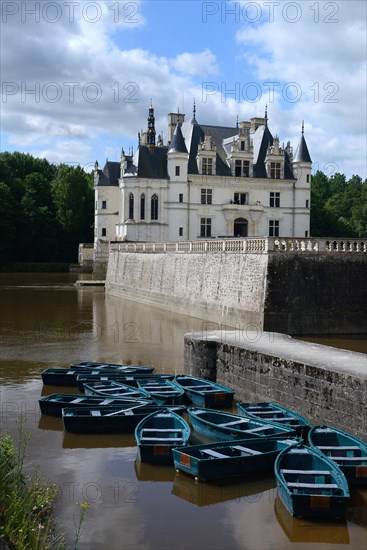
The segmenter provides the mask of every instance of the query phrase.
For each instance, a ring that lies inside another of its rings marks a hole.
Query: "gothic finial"
[[[236,125],[237,130],[239,127],[239,119],[237,114]]]
[[[141,134],[142,133],[138,132],[138,143],[139,147],[141,143]]]
[[[265,126],[267,126],[268,119],[267,108],[267,104],[265,107]]]
[[[196,119],[196,108],[195,99],[194,97],[193,110],[193,115],[192,122],[197,122]]]
[[[302,122],[302,135],[304,135],[304,119]]]

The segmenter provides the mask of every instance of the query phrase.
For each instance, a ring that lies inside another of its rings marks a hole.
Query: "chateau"
[[[264,118],[258,117],[237,123],[234,127],[204,125],[197,122],[195,104],[191,120],[186,122],[184,114],[177,112],[168,114],[168,133],[165,141],[162,135],[156,136],[154,110],[152,104],[149,109],[147,131],[138,134],[139,143],[136,152],[128,155],[122,150],[120,163],[107,161],[102,171],[96,160],[94,172],[95,196],[95,258],[105,256],[110,241],[155,242],[255,236],[308,237],[310,218],[310,184],[312,163],[305,139],[303,125],[298,145],[294,153],[290,143],[281,144],[278,136],[273,137],[268,126],[267,111]]]

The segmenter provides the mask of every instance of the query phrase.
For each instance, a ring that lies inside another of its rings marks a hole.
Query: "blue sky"
[[[267,104],[270,130],[282,141],[297,145],[303,119],[305,123],[305,134],[315,169],[321,169],[329,175],[336,172],[366,176],[366,3],[362,1],[223,1],[175,1],[165,0],[37,2],[3,0],[1,7],[2,39],[1,150],[24,151],[57,163],[63,162],[92,167],[95,161],[118,160],[121,149],[137,148],[137,132],[145,129],[150,99],[155,107],[157,132],[167,133],[167,114],[180,108],[190,118],[195,97],[198,121],[204,124],[235,125],[236,119],[247,120],[254,116],[263,116]]]

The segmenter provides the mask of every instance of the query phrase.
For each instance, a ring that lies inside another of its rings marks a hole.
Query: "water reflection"
[[[349,544],[350,541],[348,528],[346,520],[313,520],[304,518],[294,517],[293,518],[277,494],[274,504],[275,515],[278,521],[289,541],[293,542],[316,543],[345,544]]]
[[[275,477],[268,477],[258,476],[253,479],[239,482],[226,480],[214,483],[201,482],[195,481],[195,479],[183,473],[176,472],[172,489],[172,494],[178,497],[198,506],[207,506],[227,501],[238,500],[244,500],[250,502],[258,501],[262,493],[276,487]]]
[[[363,526],[367,526],[367,488],[361,488],[353,487],[351,490],[351,498],[350,505],[347,510],[347,520],[355,524]],[[367,539],[367,533],[366,536]]]
[[[38,425],[38,428],[42,430],[63,431],[63,422],[61,417],[58,417],[49,415],[41,414]]]
[[[90,434],[86,435],[75,434],[64,431],[62,443],[62,447],[66,449],[74,449],[113,448],[126,448],[135,446],[135,438],[133,434],[113,434],[115,435],[103,434],[94,435]]]
[[[169,481],[172,482],[175,476],[175,472],[174,468],[170,465],[166,465],[152,464],[143,462],[137,457],[134,463],[135,470],[136,476],[139,481],[160,481],[165,482]]]

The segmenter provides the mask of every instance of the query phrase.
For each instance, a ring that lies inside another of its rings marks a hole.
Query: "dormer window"
[[[204,157],[202,160],[202,174],[205,175],[212,175],[213,173],[213,159]]]
[[[240,143],[240,150],[243,151],[245,150],[245,143],[246,142],[242,141]]]
[[[281,163],[277,162],[271,162],[270,165],[270,178],[273,179],[280,179],[281,177]]]
[[[246,160],[235,160],[235,176],[238,177],[249,177],[250,169],[250,162]]]

